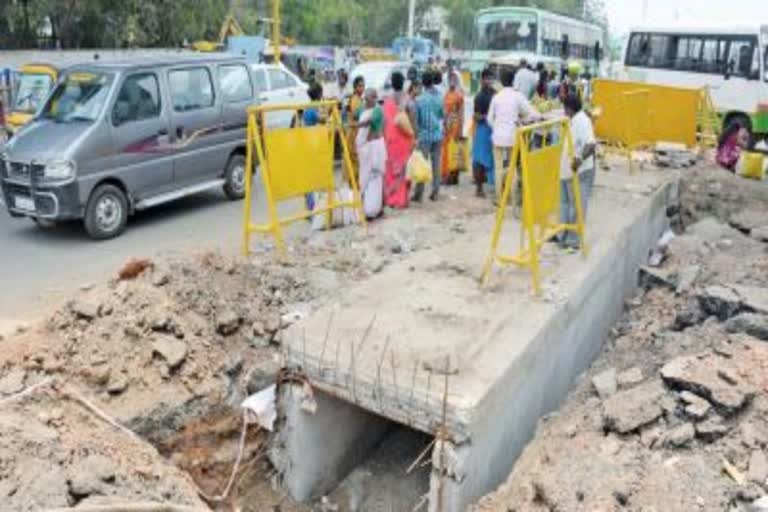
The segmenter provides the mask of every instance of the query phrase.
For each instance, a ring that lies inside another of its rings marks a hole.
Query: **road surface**
[[[85,233],[80,222],[65,223],[49,229],[38,228],[31,220],[11,218],[3,207],[0,213],[0,249],[2,256],[0,267],[0,334],[8,332],[20,324],[27,324],[40,318],[82,286],[99,282],[115,275],[121,264],[131,257],[154,257],[160,254],[176,254],[192,251],[219,250],[225,253],[236,253],[240,249],[243,203],[226,201],[222,192],[213,191],[183,199],[139,213],[129,219],[128,229],[122,236],[112,240],[97,242],[90,240]],[[263,221],[266,217],[265,200],[261,194],[256,194],[253,200],[255,221]],[[306,225],[298,225],[298,229],[307,229]]]

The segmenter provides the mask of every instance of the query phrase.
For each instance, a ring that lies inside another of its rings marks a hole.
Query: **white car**
[[[302,81],[284,66],[271,64],[252,64],[251,68],[257,102],[261,105],[294,104],[304,104],[309,102],[308,85]],[[296,112],[291,110],[271,112],[266,114],[267,128],[290,128]]]
[[[347,96],[352,94],[354,79],[359,76],[363,77],[366,88],[374,88],[378,93],[379,100],[383,100],[392,95],[391,77],[394,72],[399,71],[406,77],[409,66],[408,62],[396,61],[381,61],[379,62],[369,62],[363,63],[355,67],[349,74],[349,81],[346,91]]]

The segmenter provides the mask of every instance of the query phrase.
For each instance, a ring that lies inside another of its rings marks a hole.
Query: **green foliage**
[[[57,45],[66,48],[146,46],[178,46],[185,41],[216,40],[221,25],[229,9],[233,8],[243,28],[250,34],[266,33],[264,19],[271,16],[271,0],[0,0],[0,48],[13,48]],[[407,0],[282,0],[282,33],[304,44],[387,46],[397,36],[406,33],[407,13]],[[583,14],[591,21],[605,23],[603,0],[417,0],[417,20],[429,6],[441,5],[449,10],[448,22],[454,30],[456,47],[471,46],[473,17],[477,9],[494,5],[533,5],[576,16]]]

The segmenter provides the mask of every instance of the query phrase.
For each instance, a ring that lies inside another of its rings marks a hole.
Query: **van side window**
[[[253,91],[249,74],[247,69],[244,65],[236,64],[230,65],[223,65],[219,67],[219,73],[220,85],[225,101],[233,103],[247,101],[253,99]]]
[[[128,76],[123,83],[113,108],[112,121],[116,125],[158,117],[160,113],[161,106],[158,81],[156,75],[152,73],[142,73]]]
[[[257,70],[253,72],[254,84],[256,91],[260,93],[268,91],[268,86],[267,82],[266,73],[264,70]]]
[[[185,112],[210,107],[214,105],[214,95],[212,82],[210,73],[206,67],[173,70],[169,72],[169,78],[171,98],[173,103],[174,110],[178,112]]]
[[[294,87],[297,85],[295,79],[280,69],[269,69],[269,77],[272,89],[282,89]]]

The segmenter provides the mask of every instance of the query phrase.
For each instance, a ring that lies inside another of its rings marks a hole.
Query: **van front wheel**
[[[114,185],[106,184],[98,187],[93,191],[86,207],[84,222],[85,230],[92,239],[99,240],[111,239],[122,234],[126,227],[128,214],[128,202],[124,192]]]
[[[224,191],[228,199],[233,200],[240,200],[244,198],[245,194],[246,172],[246,158],[242,155],[236,154],[231,156],[227,164],[224,176],[225,180],[224,187]]]

